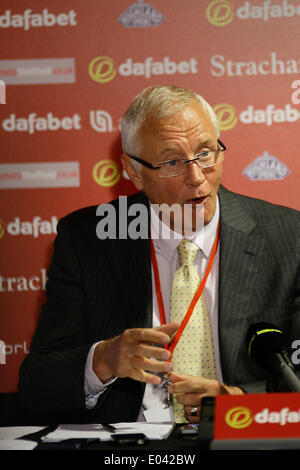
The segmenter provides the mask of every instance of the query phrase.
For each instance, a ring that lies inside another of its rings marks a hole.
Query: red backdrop
[[[299,191],[297,183],[300,167],[298,159],[300,106],[300,54],[299,50],[300,0],[249,1],[205,0],[150,0],[150,4],[135,0],[90,0],[86,3],[80,0],[24,1],[2,0],[0,8],[0,130],[1,134],[0,175],[0,303],[0,392],[8,392],[17,390],[18,367],[28,350],[45,294],[46,274],[49,264],[57,219],[80,207],[108,201],[120,194],[128,194],[134,191],[133,185],[123,176],[120,163],[121,145],[119,131],[119,119],[134,96],[147,86],[155,84],[174,84],[193,89],[202,95],[215,107],[221,126],[221,138],[228,148],[225,157],[223,184],[232,190],[299,209]]]

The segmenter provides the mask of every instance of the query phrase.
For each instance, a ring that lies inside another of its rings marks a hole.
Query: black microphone
[[[250,325],[246,337],[246,345],[249,356],[254,362],[263,368],[272,372],[273,380],[277,386],[279,382],[283,383],[288,390],[292,392],[300,392],[300,382],[295,372],[292,364],[289,358],[286,345],[286,336],[280,329],[271,323],[263,322]]]

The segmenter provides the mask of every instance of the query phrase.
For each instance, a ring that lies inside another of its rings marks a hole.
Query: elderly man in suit
[[[300,258],[299,212],[233,193],[220,186],[225,147],[220,139],[217,120],[210,105],[200,96],[192,91],[173,86],[155,86],[146,89],[135,98],[122,119],[123,165],[139,193],[127,198],[128,215],[131,207],[145,207],[149,216],[149,236],[134,239],[130,236],[99,238],[97,231],[100,210],[93,206],[76,212],[60,220],[47,287],[47,298],[32,342],[31,350],[20,369],[20,393],[26,405],[37,412],[70,410],[75,422],[155,420],[158,416],[172,419],[173,406],[181,408],[182,413],[176,421],[198,422],[202,398],[222,393],[237,394],[265,391],[267,372],[250,361],[245,346],[245,335],[250,324],[259,321],[267,321],[275,324],[287,333],[290,343],[300,337]],[[170,233],[178,235],[167,239],[155,234],[155,223],[161,220],[153,208],[164,204],[191,209],[189,222],[192,229],[188,235],[175,228],[176,217],[171,215],[169,222]],[[120,222],[120,200],[110,202]],[[203,228],[194,227],[202,207]],[[192,262],[182,261],[197,246]],[[181,253],[178,246],[187,241]]]

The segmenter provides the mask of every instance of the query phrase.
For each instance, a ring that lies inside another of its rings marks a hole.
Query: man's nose
[[[187,168],[186,169],[186,179],[187,183],[191,184],[196,185],[202,184],[205,180],[205,176],[202,170],[198,165],[197,161],[193,160],[189,161],[191,162],[186,163]]]

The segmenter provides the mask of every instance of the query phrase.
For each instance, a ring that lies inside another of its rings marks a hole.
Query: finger
[[[159,385],[161,382],[161,378],[158,376],[149,373],[141,369],[137,369],[132,368],[130,372],[130,373],[127,374],[127,376],[134,380],[145,383],[147,383],[155,385]]]
[[[209,390],[210,384],[213,381],[210,381],[201,377],[187,377],[183,379],[185,380],[180,380],[171,384],[168,388],[168,391],[173,394],[184,393],[190,392],[191,393],[205,393]]]
[[[159,360],[166,361],[170,359],[171,355],[169,351],[161,347],[157,347],[148,345],[144,343],[133,343],[128,346],[128,350],[130,354],[137,356],[144,357],[159,359]]]
[[[137,342],[144,343],[153,343],[160,344],[164,345],[169,343],[170,339],[169,335],[162,331],[158,331],[157,329],[153,328],[142,328],[138,329],[134,329],[126,330],[123,334],[123,339],[129,343]]]
[[[183,380],[178,380],[177,382],[173,382],[168,388],[169,393],[171,393],[175,395],[179,394],[183,394],[185,393],[194,391],[190,379],[185,379]],[[199,391],[198,387],[195,391]]]
[[[165,333],[166,334],[170,337],[175,334],[175,333],[178,329],[180,325],[180,323],[173,321],[174,322],[170,322],[162,326],[154,328],[154,330]]]
[[[196,393],[185,393],[181,394],[176,394],[176,400],[181,404],[190,408],[192,407],[196,407],[200,406],[201,400],[203,396],[202,394]]]
[[[186,416],[193,417],[198,417],[200,413],[200,407],[195,406],[195,407],[188,406],[184,406],[184,409]]]
[[[185,375],[182,375],[176,374],[172,372],[173,373],[169,374],[168,378],[171,383],[173,383],[185,380],[189,377]]]
[[[191,413],[191,410],[194,408],[186,407],[184,409],[184,415],[188,422],[193,423],[191,424],[196,424],[200,422],[200,417],[198,413],[199,413],[198,408],[197,410],[197,414]]]
[[[150,359],[142,357],[133,357],[131,361],[132,366],[135,368],[141,369],[141,370],[154,372],[159,373],[168,373],[172,371],[173,367],[173,365],[169,362],[158,361],[153,359]]]
[[[187,416],[186,418],[189,423],[194,424],[199,424],[200,422],[200,418],[199,416],[195,417]]]
[[[188,407],[188,411],[189,415],[193,417],[197,417],[199,415],[200,407],[194,406],[196,407]]]

